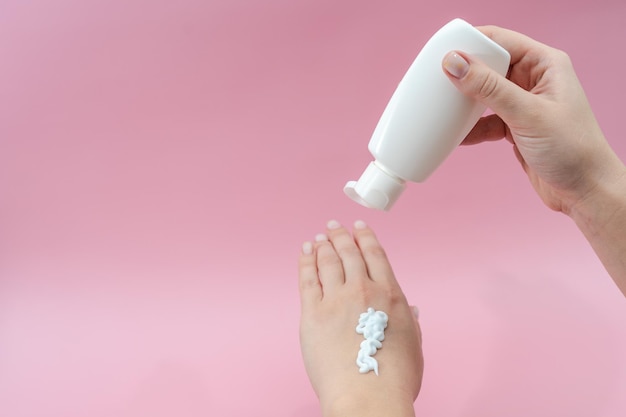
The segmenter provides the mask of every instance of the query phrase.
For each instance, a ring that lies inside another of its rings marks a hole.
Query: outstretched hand
[[[336,221],[329,221],[326,232],[317,236],[315,242],[304,242],[299,261],[299,282],[302,308],[300,339],[305,366],[313,387],[319,398],[324,416],[414,416],[413,405],[421,385],[423,366],[421,347],[421,333],[414,309],[409,306],[384,252],[373,231],[364,222],[356,221],[353,235]],[[388,322],[382,347],[374,356],[378,363],[379,376],[372,372],[361,374],[355,360],[364,337],[355,331],[360,315],[370,307],[388,314]]]

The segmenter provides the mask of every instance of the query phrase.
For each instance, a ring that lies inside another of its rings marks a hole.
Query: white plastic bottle
[[[344,192],[355,201],[369,208],[389,210],[406,186],[406,181],[420,182],[425,180],[447,157],[460,143],[485,111],[484,105],[463,95],[444,74],[441,64],[446,53],[453,50],[463,51],[477,58],[502,75],[506,74],[510,61],[510,53],[462,19],[454,19],[435,33],[418,55],[399,84],[382,115],[370,141],[368,148],[375,159],[366,169],[358,181],[349,181],[344,188]]]

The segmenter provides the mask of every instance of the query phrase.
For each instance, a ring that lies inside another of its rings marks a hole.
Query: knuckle
[[[562,50],[555,48],[547,47],[549,48],[545,58],[544,59],[544,64],[548,67],[556,66],[556,68],[565,68],[572,67],[572,60],[569,54]]]
[[[477,80],[477,87],[476,91],[479,98],[486,99],[493,96],[498,89],[498,78],[492,73],[488,71],[482,79]]]
[[[371,297],[372,290],[369,284],[366,280],[359,280],[353,288],[353,291],[357,297],[361,299],[361,301],[368,301],[372,298]]]
[[[387,260],[387,256],[385,251],[381,246],[375,245],[373,246],[368,246],[363,248],[362,251],[363,255],[367,257],[372,258],[383,260]]]
[[[366,280],[360,280],[351,287],[351,298],[356,301],[364,307],[367,307],[371,305],[373,300],[376,298],[377,290]]]
[[[313,279],[307,278],[309,279],[301,279],[299,282],[299,288],[301,291],[305,291],[309,289],[317,287],[319,283],[317,279]]]
[[[351,247],[342,248],[340,251],[340,255],[343,257],[359,257],[361,256],[361,252],[358,247],[354,246],[349,246]]]
[[[374,306],[375,305],[384,309],[388,307],[406,302],[405,296],[400,288],[392,286],[376,283],[376,284],[363,280],[352,287],[352,298],[364,307]]]
[[[565,64],[571,65],[571,58],[569,54],[563,50],[555,49],[555,57],[561,62]]]
[[[333,267],[338,265],[342,263],[341,262],[338,257],[332,256],[320,256],[318,259],[318,266],[323,268],[326,267]]]
[[[384,296],[390,305],[394,305],[405,301],[405,297],[403,293],[399,287],[394,286],[390,286],[385,288],[382,292]]]

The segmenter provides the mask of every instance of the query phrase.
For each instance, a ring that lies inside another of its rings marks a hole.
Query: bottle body
[[[450,81],[444,73],[441,64],[445,54],[452,50],[461,50],[479,59],[503,76],[507,73],[510,59],[508,52],[468,23],[460,19],[454,19],[435,33],[422,49],[399,84],[383,113],[374,131],[368,147],[375,160],[374,164],[384,173],[393,177],[399,183],[406,181],[420,182],[428,178],[459,144],[476,123],[485,110],[485,105],[463,95]],[[376,181],[361,177],[367,187],[354,182],[347,183],[345,192],[362,205],[388,210],[405,187],[384,190],[388,195],[387,202],[379,198],[377,202],[367,203],[367,192],[376,187]]]

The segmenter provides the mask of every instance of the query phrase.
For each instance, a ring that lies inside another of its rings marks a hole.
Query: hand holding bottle
[[[460,91],[481,101],[493,110],[496,114],[481,119],[465,140],[463,144],[473,144],[485,141],[506,138],[515,145],[515,151],[538,194],[550,208],[568,213],[575,204],[589,193],[600,179],[609,175],[618,177],[623,168],[605,140],[588,103],[568,56],[563,52],[537,42],[523,35],[496,27],[491,26],[478,28],[511,53],[511,65],[507,79],[495,73],[481,63],[460,52],[452,52],[445,57],[443,64],[451,79]]]
[[[444,56],[443,67],[449,78],[462,93],[476,99],[491,108],[495,114],[481,118],[464,140],[464,144],[473,144],[505,138],[513,144],[515,153],[536,191],[549,208],[568,214],[574,220],[590,242],[607,269],[622,291],[626,296],[626,169],[607,142],[593,114],[567,54],[512,31],[493,26],[477,28],[511,53],[511,64],[507,78],[500,76],[482,63],[461,51],[453,51]]]

